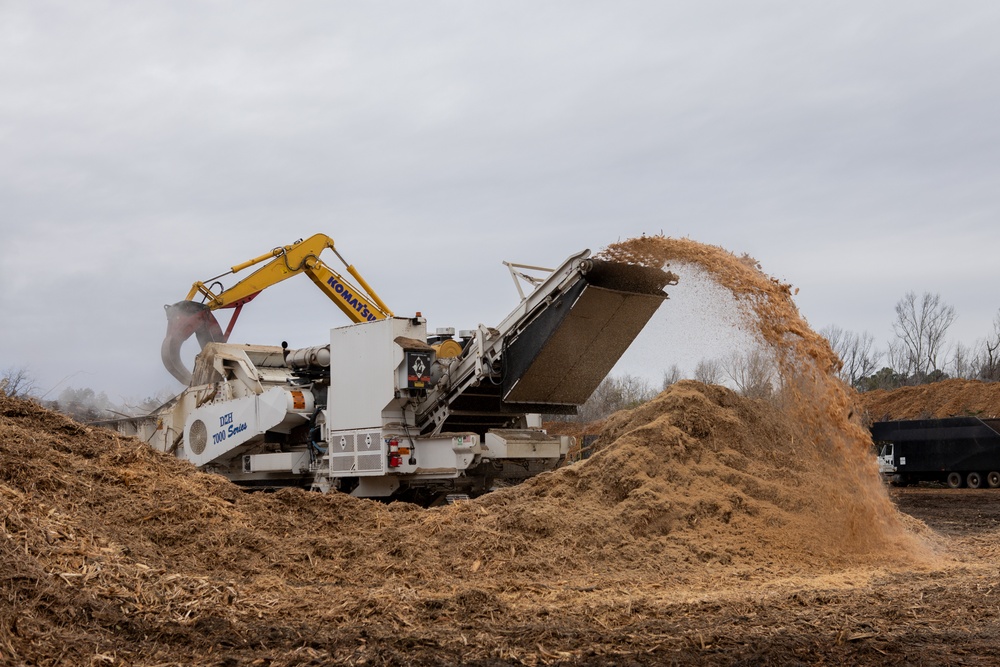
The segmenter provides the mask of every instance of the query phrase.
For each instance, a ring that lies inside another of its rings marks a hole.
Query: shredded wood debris
[[[898,511],[877,475],[863,428],[850,414],[853,397],[831,377],[837,359],[794,310],[788,286],[764,276],[754,262],[692,241],[650,237],[610,247],[609,258],[676,265],[697,262],[747,303],[747,315],[781,367],[782,383],[773,400],[751,400],[720,387],[688,381],[675,384],[650,403],[607,419],[592,457],[475,500],[429,509],[288,489],[273,494],[250,493],[132,439],[82,425],[26,401],[0,396],[0,663],[69,665],[568,664],[758,663],[801,664],[891,652],[900,617],[920,607],[923,591],[952,566],[940,553],[940,543],[925,525]],[[921,573],[898,599],[876,599],[886,582],[907,572]],[[875,623],[869,611],[898,607],[896,619]]]

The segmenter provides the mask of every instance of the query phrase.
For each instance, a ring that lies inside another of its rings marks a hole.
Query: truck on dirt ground
[[[1000,488],[1000,419],[984,419],[970,416],[964,417],[876,422],[871,427],[872,438],[877,448],[880,472],[895,486],[905,486],[922,482],[941,482],[952,488]]]

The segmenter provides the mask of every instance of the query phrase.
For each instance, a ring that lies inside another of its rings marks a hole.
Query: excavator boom
[[[185,300],[165,307],[168,321],[167,332],[161,347],[161,358],[167,370],[182,383],[188,384],[192,376],[179,357],[181,345],[195,334],[202,349],[209,342],[226,342],[243,306],[265,289],[296,275],[303,273],[354,323],[384,319],[393,316],[392,312],[353,266],[347,263],[336,249],[333,239],[323,234],[317,234],[286,246],[276,247],[271,251],[232,267],[228,272],[207,280],[194,282]],[[323,262],[319,256],[326,249],[333,251],[345,266],[346,270],[358,283],[359,287]],[[219,279],[265,262],[263,266],[228,288],[223,287]],[[225,308],[235,309],[225,333],[211,311]]]

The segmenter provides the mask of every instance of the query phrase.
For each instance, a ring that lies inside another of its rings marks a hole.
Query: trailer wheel
[[[987,486],[990,488],[1000,488],[1000,472],[995,471],[991,471],[986,475]]]
[[[963,483],[963,478],[961,474],[957,472],[949,472],[946,478],[946,482],[949,488],[960,488]]]
[[[968,488],[976,489],[980,488],[983,484],[983,479],[981,474],[977,472],[970,472],[967,476],[966,480]]]

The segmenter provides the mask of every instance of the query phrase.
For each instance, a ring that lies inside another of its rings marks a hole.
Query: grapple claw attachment
[[[188,338],[195,334],[201,348],[210,342],[224,342],[226,337],[212,312],[206,305],[191,301],[181,301],[172,305],[165,305],[167,320],[167,332],[161,347],[161,358],[166,369],[182,384],[187,385],[191,382],[191,372],[182,362],[180,356],[181,347]]]

